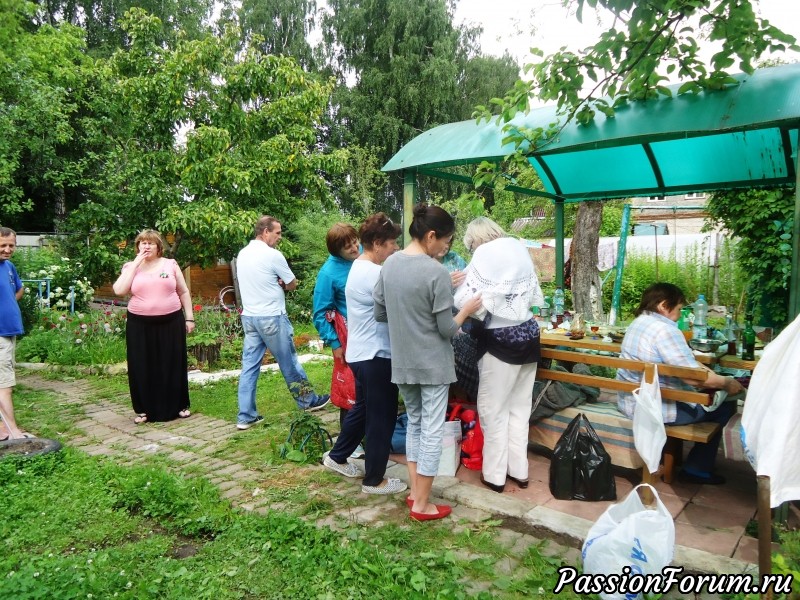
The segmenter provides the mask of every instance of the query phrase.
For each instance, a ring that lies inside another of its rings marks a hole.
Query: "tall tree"
[[[330,204],[327,183],[320,173],[341,171],[346,158],[342,150],[323,154],[316,145],[316,131],[331,89],[303,71],[291,58],[268,55],[251,46],[240,52],[240,33],[232,28],[219,37],[180,41],[173,48],[162,44],[160,19],[134,8],[123,22],[131,47],[116,51],[108,61],[101,61],[105,80],[104,94],[97,96],[94,108],[105,124],[98,132],[113,143],[106,152],[88,158],[94,176],[87,201],[69,215],[69,225],[81,242],[72,249],[94,273],[110,275],[119,263],[114,246],[133,237],[143,227],[155,227],[173,236],[167,251],[184,264],[208,265],[220,258],[231,258],[250,236],[257,215],[267,213],[288,220],[296,218],[306,205]]]
[[[292,57],[306,70],[314,72],[316,63],[312,47],[308,40],[316,26],[317,4],[315,0],[285,0],[266,2],[262,0],[242,0],[235,17],[241,30],[244,43],[257,47],[265,54],[283,55]],[[233,19],[233,7],[223,12],[223,22],[227,19]]]
[[[472,106],[487,94],[493,95],[507,88],[519,75],[518,67],[509,56],[500,59],[480,57],[476,29],[458,28],[453,25],[453,2],[444,0],[332,0],[323,19],[323,36],[331,68],[339,83],[332,101],[332,126],[327,138],[334,144],[350,145],[355,144],[374,152],[381,167],[405,143],[420,133],[436,125],[470,117]],[[392,179],[387,194],[375,208],[397,211],[403,182]],[[420,190],[423,198],[427,192],[424,187]]]
[[[54,220],[63,215],[70,205],[77,205],[76,175],[80,170],[80,151],[86,151],[83,141],[85,127],[90,123],[84,111],[92,80],[93,63],[86,55],[82,31],[67,24],[58,28],[47,25],[31,30],[29,20],[34,10],[33,5],[18,0],[4,0],[3,23],[0,27],[0,199],[0,216],[7,225],[25,230],[54,230]]]
[[[34,23],[55,26],[66,23],[85,29],[87,46],[93,54],[107,55],[128,43],[127,33],[122,24],[123,17],[130,8],[137,7],[159,18],[163,24],[162,35],[168,38],[174,38],[180,30],[182,35],[193,39],[208,33],[207,23],[214,5],[213,0],[37,0],[39,6]]]
[[[582,124],[589,124],[598,110],[612,119],[616,108],[628,102],[644,100],[672,93],[664,84],[671,76],[684,82],[678,93],[691,93],[706,89],[719,89],[735,83],[728,71],[733,68],[750,74],[759,58],[767,52],[798,48],[793,37],[785,34],[767,20],[758,18],[750,0],[565,0],[565,5],[575,9],[577,18],[581,21],[584,8],[589,6],[612,18],[612,23],[596,43],[581,50],[565,48],[525,67],[529,78],[519,80],[502,99],[497,99],[494,113],[502,123],[508,123],[518,111],[528,111],[531,98],[558,104],[560,119],[558,126],[551,131],[513,129],[508,132],[519,143],[528,142],[533,149],[538,148],[573,119]],[[596,271],[596,263],[588,253],[588,248],[580,247],[573,258],[573,300],[584,306],[589,304],[590,284],[594,277],[575,273],[583,270]],[[706,63],[697,40],[704,38],[719,45],[718,51]],[[492,112],[481,105],[477,112],[479,118],[492,118]],[[584,218],[596,221],[594,211],[583,211]],[[575,227],[586,232],[592,224],[586,223]],[[485,181],[487,173],[478,173],[479,181]]]

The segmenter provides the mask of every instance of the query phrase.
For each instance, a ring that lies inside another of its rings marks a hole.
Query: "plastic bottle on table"
[[[694,304],[694,321],[693,326],[695,339],[707,339],[707,326],[708,304],[705,299],[704,294],[700,294],[697,300]]]
[[[557,287],[553,295],[554,312],[556,316],[557,323],[560,325],[563,320],[565,299],[563,290],[559,287]]]

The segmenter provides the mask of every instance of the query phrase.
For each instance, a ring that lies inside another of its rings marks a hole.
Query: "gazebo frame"
[[[507,190],[551,199],[555,206],[556,250],[556,280],[563,286],[564,204],[569,203],[655,195],[671,195],[695,192],[782,186],[795,187],[795,201],[789,317],[800,314],[800,166],[797,155],[800,144],[800,63],[759,69],[751,75],[736,75],[737,84],[723,90],[677,95],[677,86],[672,86],[673,96],[629,103],[618,109],[613,119],[598,113],[590,125],[566,124],[555,137],[529,153],[527,158],[540,177],[546,191],[533,190],[517,185],[506,185]],[[473,120],[438,126],[423,133],[401,148],[382,169],[386,172],[403,172],[404,181],[404,221],[410,222],[411,211],[418,198],[417,183],[418,175],[471,183],[471,177],[455,168],[488,161],[500,164],[515,148],[502,140],[509,134],[495,120],[479,123]],[[520,114],[509,124],[513,127],[546,129],[559,119],[554,107],[544,107]]]

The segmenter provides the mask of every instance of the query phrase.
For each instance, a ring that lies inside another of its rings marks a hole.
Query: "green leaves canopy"
[[[132,43],[97,65],[103,77],[102,93],[93,104],[101,126],[97,131],[107,139],[107,150],[87,158],[94,175],[88,201],[70,214],[70,227],[91,242],[82,254],[95,254],[96,260],[82,259],[108,275],[120,260],[107,251],[107,243],[131,240],[140,229],[153,226],[176,237],[168,250],[183,263],[211,264],[219,258],[231,258],[252,234],[253,223],[260,214],[272,214],[288,221],[297,217],[308,203],[330,202],[326,184],[320,173],[341,171],[347,156],[342,150],[324,154],[316,148],[316,127],[330,95],[330,86],[303,72],[291,58],[267,55],[252,46],[238,53],[239,34],[230,28],[223,36],[184,41],[171,48],[159,44],[161,24],[156,18],[134,8],[123,23]]]

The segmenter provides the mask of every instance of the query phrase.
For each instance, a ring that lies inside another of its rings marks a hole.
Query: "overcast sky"
[[[483,26],[484,33],[481,39],[483,53],[500,56],[507,49],[521,65],[531,62],[535,59],[528,51],[531,46],[540,48],[547,54],[557,51],[562,45],[574,50],[583,48],[595,43],[601,28],[587,6],[582,25],[574,16],[569,15],[559,0],[458,0],[455,16],[456,25],[465,22]],[[796,0],[762,0],[753,2],[758,14],[800,40],[800,2]],[[794,54],[783,57],[788,62],[800,60],[800,55]]]

